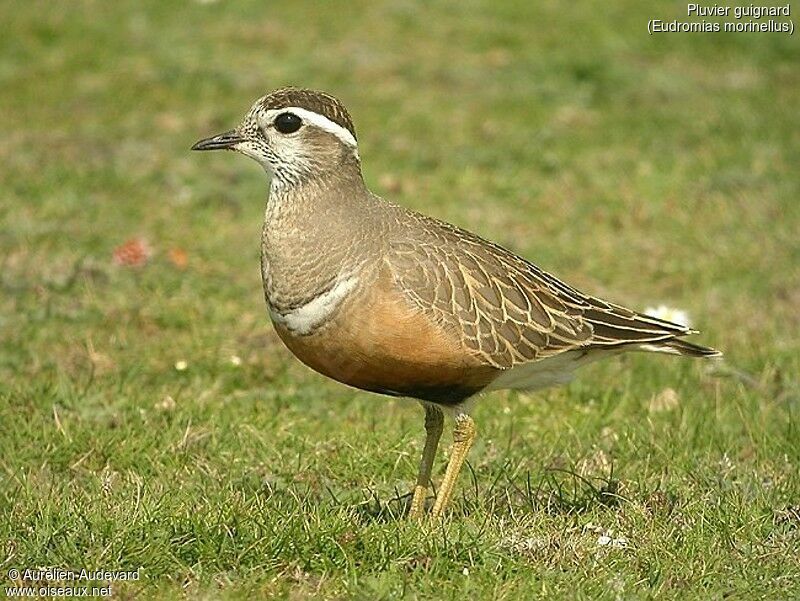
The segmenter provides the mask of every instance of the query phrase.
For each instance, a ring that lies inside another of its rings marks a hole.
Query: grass
[[[349,3],[346,8],[302,1],[267,7],[253,0],[221,2],[5,3],[0,10],[7,34],[0,42],[0,182],[0,582],[11,567],[140,569],[141,581],[112,585],[117,597],[283,598],[797,598],[800,594],[800,384],[800,203],[800,77],[797,39],[778,34],[646,34],[646,19],[680,16],[639,2],[521,2]],[[258,242],[266,184],[256,165],[232,155],[195,155],[186,150],[197,139],[233,126],[254,98],[285,83],[323,88],[343,97],[355,117],[367,182],[380,194],[492,237],[585,290],[637,307],[665,303],[687,310],[704,334],[697,340],[726,351],[724,367],[660,357],[631,356],[591,366],[570,386],[531,396],[491,393],[476,408],[480,436],[460,481],[450,520],[438,525],[411,525],[402,518],[422,442],[422,413],[416,405],[346,389],[304,369],[281,345],[268,324],[259,281]],[[132,236],[148,239],[156,254],[142,269],[115,266],[112,251]],[[176,249],[189,257],[185,268],[174,260]]]

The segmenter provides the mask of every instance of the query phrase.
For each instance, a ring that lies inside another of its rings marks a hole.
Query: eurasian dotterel
[[[271,176],[261,243],[261,263],[266,304],[276,331],[288,348],[304,363],[324,375],[354,387],[381,394],[418,399],[424,407],[426,438],[409,516],[422,516],[434,458],[442,431],[445,411],[454,416],[454,448],[431,513],[436,518],[443,514],[477,430],[469,411],[477,394],[498,389],[534,389],[567,382],[577,368],[589,362],[626,351],[655,351],[695,357],[719,356],[720,352],[682,340],[694,330],[584,294],[515,254],[472,233],[382,199],[371,192],[363,181],[355,129],[348,111],[339,100],[324,92],[284,87],[257,100],[237,128],[196,143],[192,150],[231,149],[255,159]]]

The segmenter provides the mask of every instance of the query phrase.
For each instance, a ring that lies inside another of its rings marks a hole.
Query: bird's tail
[[[591,297],[590,301],[594,305],[584,312],[584,317],[593,327],[593,344],[599,346],[615,346],[693,357],[717,357],[723,355],[720,351],[683,340],[681,337],[698,333],[697,331],[683,325],[638,312]]]
[[[677,338],[667,339],[667,340],[648,343],[640,345],[641,349],[647,351],[661,352],[685,356],[696,357],[722,357],[722,352],[712,348],[699,345]]]

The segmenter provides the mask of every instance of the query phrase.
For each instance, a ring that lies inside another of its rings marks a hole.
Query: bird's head
[[[215,136],[199,140],[191,150],[210,150],[225,149],[234,150],[254,159],[280,182],[286,184],[297,184],[327,173],[354,169],[360,173],[360,163],[354,126],[348,111],[338,99],[323,92],[296,88],[283,88],[270,93],[255,102],[238,127]]]

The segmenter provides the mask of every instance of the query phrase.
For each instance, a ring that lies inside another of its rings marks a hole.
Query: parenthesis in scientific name
[[[793,35],[794,33],[794,21],[792,20],[790,20],[790,30],[789,35]]]
[[[648,27],[647,27],[649,35],[653,36],[652,25],[653,19],[649,19],[651,20],[648,20]]]

